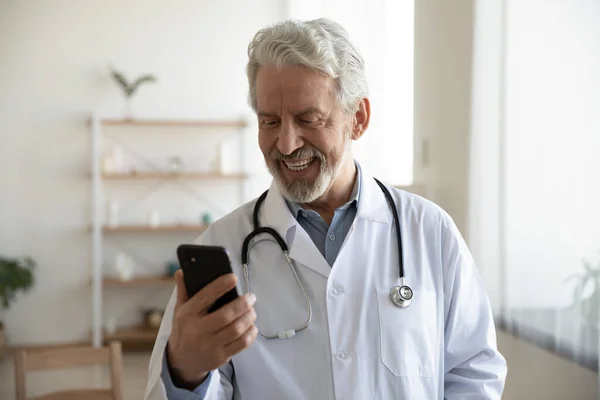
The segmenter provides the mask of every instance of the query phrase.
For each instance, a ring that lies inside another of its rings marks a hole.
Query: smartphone
[[[211,246],[184,244],[177,247],[177,256],[181,267],[188,296],[190,298],[207,285],[219,277],[232,272],[231,263],[227,252],[225,248],[218,246]],[[234,288],[220,298],[208,309],[208,313],[214,312],[224,305],[234,300],[238,297],[237,289]]]

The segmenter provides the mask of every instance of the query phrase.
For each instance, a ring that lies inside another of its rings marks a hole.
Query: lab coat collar
[[[263,204],[259,212],[259,219],[261,227],[270,227],[276,230],[287,243],[287,239],[288,231],[295,226],[297,222],[285,202],[285,198],[283,197],[275,180],[273,180]],[[290,245],[288,242],[288,248]]]
[[[361,167],[361,176],[362,180],[360,188],[360,199],[358,202],[358,208],[356,218],[359,218],[369,220],[380,223],[390,223],[390,217],[389,206],[384,194],[372,176],[366,171],[364,167]]]
[[[293,216],[288,207],[275,181],[273,181],[263,205],[259,213],[259,218],[261,226],[266,226],[275,229],[281,236],[287,244],[290,258],[324,276],[328,277],[331,271],[331,268],[310,237]]]
[[[288,246],[291,258],[326,277],[330,274],[331,268],[310,237],[293,216],[274,179],[259,214],[260,225],[273,228],[280,234]],[[371,175],[361,167],[360,182],[360,191],[356,218],[368,220],[380,223],[389,223],[389,207],[383,193]]]

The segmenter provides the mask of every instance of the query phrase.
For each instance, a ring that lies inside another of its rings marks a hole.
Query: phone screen
[[[231,265],[227,252],[223,247],[215,246],[189,245],[180,245],[177,250],[178,259],[183,272],[185,284],[189,299],[207,285],[219,277],[232,272]],[[212,312],[238,297],[237,288],[233,288],[232,290],[220,298],[209,308],[208,313]]]

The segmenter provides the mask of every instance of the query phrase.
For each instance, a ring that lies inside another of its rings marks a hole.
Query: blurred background
[[[172,288],[176,245],[195,240],[208,224],[261,193],[271,183],[256,141],[256,120],[247,104],[246,49],[256,30],[281,20],[329,17],[343,24],[366,59],[373,115],[370,130],[354,147],[355,156],[369,172],[387,182],[435,201],[453,217],[470,247],[487,288],[497,323],[499,347],[510,365],[504,399],[597,399],[599,383],[600,293],[600,0],[220,0],[142,1],[0,0],[0,354],[0,399],[15,398],[13,354],[22,349],[60,348],[74,344],[100,345],[114,339],[123,342],[126,399],[142,398],[151,346]],[[35,374],[28,381],[28,393],[37,394],[64,386],[102,386],[109,380],[105,370],[92,368]]]

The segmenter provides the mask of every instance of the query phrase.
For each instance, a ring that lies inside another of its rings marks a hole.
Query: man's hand
[[[178,387],[194,390],[206,377],[209,372],[228,362],[232,356],[249,347],[256,338],[258,331],[254,324],[256,316],[253,306],[256,299],[253,294],[245,294],[210,314],[206,312],[216,300],[236,286],[237,280],[234,274],[228,274],[220,277],[206,286],[192,297],[188,298],[184,283],[182,271],[178,270],[175,275],[177,287],[177,301],[175,306],[171,332],[167,347],[168,362],[172,378]]]

